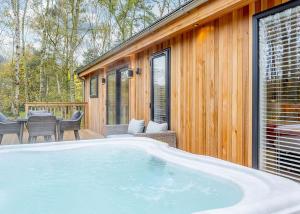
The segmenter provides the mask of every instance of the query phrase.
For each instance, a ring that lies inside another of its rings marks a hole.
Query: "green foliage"
[[[1,99],[0,106],[0,111],[10,113],[11,116],[11,102],[13,95],[13,81],[12,83],[13,78],[11,70],[13,69],[11,64],[7,63],[5,64],[0,64],[0,101]]]
[[[84,52],[83,55],[84,59],[83,64],[87,64],[91,62],[99,56],[99,51],[97,49],[93,48],[88,48],[90,49],[86,49],[88,50]]]
[[[82,83],[73,72],[79,66],[90,62],[116,45],[122,42],[149,25],[187,0],[65,0],[14,0],[0,6],[0,47],[5,41],[1,38],[13,37],[16,33],[16,16],[11,15],[12,2],[20,4],[18,9],[20,22],[25,24],[24,29],[20,23],[18,34],[26,36],[21,38],[21,54],[19,71],[15,73],[16,55],[16,48],[13,44],[6,60],[0,55],[0,110],[10,116],[14,103],[19,103],[20,112],[24,111],[24,102],[47,101],[82,101],[83,97]],[[20,80],[19,85],[15,81],[18,72]],[[19,97],[15,96],[18,86],[20,90]],[[28,1],[30,13],[26,11]],[[31,35],[26,35],[28,31]]]

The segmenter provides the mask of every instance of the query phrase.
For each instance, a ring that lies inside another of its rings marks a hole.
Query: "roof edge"
[[[137,33],[123,42],[117,45],[105,53],[89,63],[76,69],[75,71],[78,75],[83,72],[115,54],[125,48],[131,45],[137,41],[148,35],[167,24],[173,21],[183,15],[187,12],[207,2],[209,0],[191,0],[182,5],[170,13],[164,16],[153,23],[147,27]]]

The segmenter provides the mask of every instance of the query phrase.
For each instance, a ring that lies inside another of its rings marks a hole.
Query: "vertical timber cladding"
[[[138,67],[142,71],[140,75],[136,75],[129,81],[130,87],[130,118],[144,119],[146,123],[150,120],[151,76],[149,60],[152,54],[169,47],[171,48],[171,119],[171,129],[177,132],[178,148],[194,153],[208,155],[248,166],[252,164],[252,60],[252,16],[256,13],[288,1],[286,0],[259,0],[250,2],[248,6],[234,10],[214,20],[200,26],[196,26],[187,32],[176,35],[169,39],[158,44],[154,44],[148,48],[137,53],[132,53],[99,71],[99,78],[106,77],[106,72],[120,65],[128,64],[135,71]],[[105,114],[106,88],[99,80],[99,99],[89,98],[89,81],[91,74],[86,77],[86,100],[89,104],[89,129],[101,133],[106,120]]]
[[[252,113],[252,70],[251,61],[252,31],[252,14],[285,2],[280,0],[268,1],[261,0],[253,2],[242,8],[233,11],[215,20],[174,37],[166,41],[151,47],[130,57],[132,67],[142,69],[142,73],[130,80],[130,116],[139,119],[144,119],[147,123],[150,119],[150,103],[151,93],[150,89],[151,79],[150,65],[149,60],[152,54],[169,47],[171,47],[171,129],[177,132],[178,148],[194,153],[207,155],[231,161],[242,165],[251,166],[252,160],[251,150],[252,146]]]
[[[105,103],[105,92],[104,87],[101,82],[102,77],[104,77],[104,73],[103,70],[97,70],[85,77],[85,101],[88,102],[87,110],[88,114],[88,128],[93,131],[97,133],[102,133],[102,130],[105,118],[103,112],[105,112],[105,107],[104,109]],[[96,98],[91,98],[90,95],[90,78],[96,75],[98,75],[98,97]]]

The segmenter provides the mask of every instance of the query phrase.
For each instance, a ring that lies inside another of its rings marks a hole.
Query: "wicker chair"
[[[29,135],[28,142],[33,143],[35,143],[37,139],[38,136],[44,136],[44,139],[47,141],[51,141],[51,137],[53,136],[55,137],[55,141],[57,141],[57,131],[56,129],[57,121],[55,116],[31,116],[28,118],[27,127]]]
[[[69,120],[64,120],[60,121],[59,128],[59,140],[63,140],[64,132],[64,131],[69,130],[75,131],[74,132],[75,138],[76,140],[80,140],[79,129],[80,131],[81,122],[82,118],[84,114],[84,113],[80,111],[75,111],[71,119]]]
[[[1,113],[0,114],[0,144],[1,144],[4,134],[17,134],[18,138],[20,143],[22,143],[22,137],[23,135],[21,125],[22,127],[22,124],[16,121],[12,121],[10,120],[5,116]]]
[[[131,136],[138,137],[146,137],[150,138],[167,143],[169,146],[177,148],[176,139],[176,132],[174,131],[164,131],[166,132],[150,133],[138,133]],[[128,124],[121,124],[119,125],[105,125],[104,128],[103,133],[105,137],[108,137],[110,135],[128,135]]]

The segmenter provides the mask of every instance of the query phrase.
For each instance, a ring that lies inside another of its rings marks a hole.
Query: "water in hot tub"
[[[169,214],[186,214],[202,210],[226,207],[236,203],[242,198],[242,193],[238,186],[228,181],[218,178],[165,161],[149,154],[140,149],[117,145],[103,145],[98,146],[56,151],[24,151],[4,153],[0,153],[0,213],[7,214],[128,214]]]

